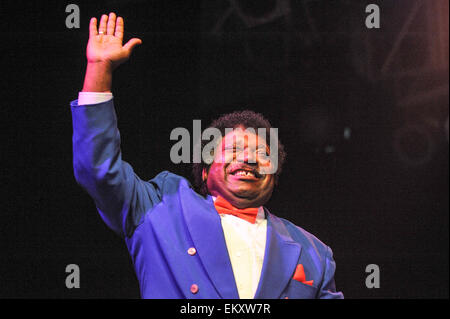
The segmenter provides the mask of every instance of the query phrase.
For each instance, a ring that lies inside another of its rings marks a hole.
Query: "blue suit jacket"
[[[77,181],[92,197],[101,216],[109,227],[124,237],[133,262],[143,298],[219,298],[232,299],[239,298],[219,216],[210,197],[205,198],[196,193],[186,179],[166,171],[162,172],[150,181],[143,181],[134,172],[131,166],[121,158],[120,138],[113,101],[86,106],[78,106],[76,100],[71,103],[73,123],[73,156],[74,174]],[[262,272],[255,298],[343,298],[342,293],[336,291],[334,281],[335,264],[331,249],[309,233],[287,221],[273,215],[265,208],[267,223],[267,238]],[[307,280],[314,280],[313,287],[292,279],[298,264],[303,264]],[[194,294],[189,288],[195,283],[198,287],[198,292]],[[191,256],[187,251],[195,246],[197,253]]]

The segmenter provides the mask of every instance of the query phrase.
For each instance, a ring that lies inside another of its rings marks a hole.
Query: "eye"
[[[231,146],[230,147],[226,147],[224,148],[225,152],[226,152],[230,153],[235,151],[235,147]]]
[[[232,147],[225,147],[225,151],[228,152],[241,152],[245,149],[243,147],[239,146],[236,146]]]

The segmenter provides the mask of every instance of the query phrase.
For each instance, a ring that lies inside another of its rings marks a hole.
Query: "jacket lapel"
[[[271,214],[265,208],[267,219],[267,235],[265,252],[261,276],[257,290],[255,295],[255,299],[278,299],[287,286],[293,275],[299,260],[301,250],[301,246],[291,238],[285,226],[281,220]]]
[[[188,188],[182,187],[180,190],[180,195],[183,212],[188,228],[196,249],[201,261],[204,266],[208,276],[211,280],[221,298],[228,299],[238,299],[239,297],[231,264],[222,228],[219,214],[216,212],[212,198],[209,195],[206,200]]]

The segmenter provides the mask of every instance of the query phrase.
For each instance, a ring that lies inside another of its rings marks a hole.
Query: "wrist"
[[[107,61],[89,61],[88,59],[87,64],[87,69],[91,69],[97,71],[95,72],[108,73],[112,73],[113,71],[112,63]]]
[[[82,92],[111,92],[112,79],[112,75],[113,71],[111,64],[106,62],[88,62],[86,69],[86,73],[83,87]]]

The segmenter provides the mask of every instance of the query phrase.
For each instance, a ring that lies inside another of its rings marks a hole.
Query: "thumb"
[[[142,40],[138,38],[133,38],[129,40],[123,47],[131,53],[132,50],[138,45],[142,44]]]

